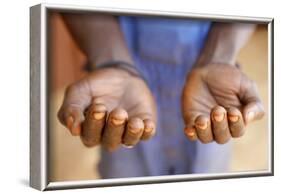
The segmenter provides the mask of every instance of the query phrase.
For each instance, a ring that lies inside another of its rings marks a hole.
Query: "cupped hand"
[[[115,150],[122,144],[129,147],[136,145],[139,141],[149,139],[155,134],[156,124],[156,109],[154,100],[151,93],[146,84],[141,78],[132,75],[123,69],[113,68],[104,68],[92,72],[90,75],[68,87],[65,94],[63,103],[58,113],[58,117],[61,123],[69,129],[72,135],[80,136],[83,143],[88,147],[96,146],[100,144],[108,150],[112,151]]]
[[[251,80],[237,67],[223,64],[212,64],[207,66],[194,68],[188,75],[183,92],[182,99],[182,109],[186,128],[184,130],[187,137],[191,140],[195,140],[199,139],[202,143],[208,143],[214,141],[220,144],[228,142],[231,137],[233,138],[240,137],[244,134],[246,125],[251,122],[262,118],[264,114],[264,110],[257,90],[256,84]]]

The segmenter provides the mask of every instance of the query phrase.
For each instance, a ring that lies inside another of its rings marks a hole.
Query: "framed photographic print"
[[[140,10],[120,9],[67,5],[40,4],[30,8],[31,117],[30,150],[30,186],[40,190],[46,190],[153,183],[248,177],[273,175],[273,18],[263,18]]]

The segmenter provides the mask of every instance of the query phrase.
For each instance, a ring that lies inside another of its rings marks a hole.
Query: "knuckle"
[[[245,134],[245,131],[241,131],[235,136],[233,136],[238,138],[241,137]]]
[[[224,113],[226,112],[226,110],[223,106],[217,105],[216,106],[212,108],[212,112],[214,113],[215,112],[219,112],[217,111]]]
[[[96,144],[92,143],[89,141],[82,138],[82,140],[81,140],[84,146],[88,148],[94,147],[95,145]]]
[[[207,139],[203,138],[199,138],[201,143],[206,144],[210,143],[211,141]]]
[[[197,138],[187,136],[187,138],[191,141],[195,141],[196,139]]]
[[[146,136],[147,136],[147,139],[151,139],[155,134],[152,130],[151,132],[148,132]]]
[[[109,152],[113,152],[116,151],[119,146],[114,147],[112,146],[108,146],[104,148]]]
[[[217,143],[222,145],[227,143],[230,139],[231,138],[216,138],[215,140]]]

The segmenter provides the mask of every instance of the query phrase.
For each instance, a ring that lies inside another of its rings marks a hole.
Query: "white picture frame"
[[[45,4],[40,4],[30,8],[30,51],[31,91],[30,96],[31,104],[30,111],[31,109],[30,148],[30,186],[39,190],[46,190],[63,189],[93,187],[138,184],[157,183],[200,180],[234,178],[264,176],[272,176],[274,172],[273,147],[273,70],[273,36],[274,22],[273,18],[268,18],[236,16],[216,15],[189,13],[183,13],[143,10],[135,10],[81,6],[67,5]],[[51,10],[60,10],[72,12],[99,12],[119,14],[147,15],[154,16],[163,16],[181,18],[209,19],[219,21],[235,21],[268,24],[268,47],[269,59],[268,63],[269,73],[269,78],[268,82],[269,86],[269,109],[268,113],[269,121],[269,154],[268,159],[269,165],[267,170],[251,172],[240,172],[213,174],[197,174],[150,177],[130,178],[98,180],[51,182],[48,179],[48,133],[47,129],[48,123],[47,113],[48,109],[48,92],[47,87],[48,71],[46,62],[47,60],[47,13]]]

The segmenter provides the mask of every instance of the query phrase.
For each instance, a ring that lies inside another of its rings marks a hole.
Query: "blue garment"
[[[230,144],[220,145],[215,143],[207,144],[203,144],[198,141],[194,142],[188,141],[183,132],[184,127],[181,110],[181,96],[186,76],[194,64],[203,46],[212,23],[205,21],[201,21],[181,19],[169,19],[142,17],[119,17],[120,24],[128,46],[137,68],[146,80],[157,102],[158,114],[157,133],[155,137],[150,140],[145,142],[141,142],[132,149],[122,148],[113,153],[109,153],[102,150],[102,155],[99,170],[102,178],[115,178],[145,176],[153,176],[179,174],[221,172],[226,172],[229,161]]]

